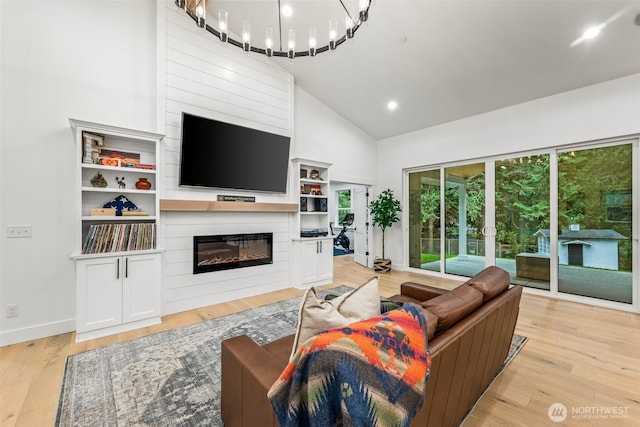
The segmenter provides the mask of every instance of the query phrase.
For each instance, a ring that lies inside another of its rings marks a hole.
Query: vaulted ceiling
[[[640,72],[640,17],[640,1],[588,0],[376,0],[371,8],[368,22],[356,32],[356,36],[334,51],[321,54],[314,58],[300,57],[292,61],[282,58],[271,59],[293,74],[298,85],[377,140],[452,121]],[[339,0],[280,0],[281,5],[291,4],[294,12],[291,18],[282,18],[283,48],[286,49],[288,28],[296,29],[297,50],[306,50],[309,26],[317,26],[320,45],[327,44],[328,20],[336,17],[342,28],[345,13]],[[220,8],[228,10],[230,31],[240,34],[243,20],[251,21],[252,44],[263,48],[264,27],[271,26],[278,34],[278,0],[228,1],[209,0],[208,13],[214,25]],[[581,39],[583,33],[589,26],[601,26],[601,35],[591,40]],[[342,0],[346,7],[356,16],[358,4],[356,0]],[[386,105],[391,99],[399,103],[396,111],[388,111]]]

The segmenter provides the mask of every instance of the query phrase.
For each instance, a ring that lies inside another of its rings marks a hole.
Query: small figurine
[[[106,180],[99,170],[90,181],[93,187],[103,188],[107,187],[108,184]]]
[[[104,145],[104,143],[102,139],[98,139],[94,138],[92,141],[92,148],[91,152],[92,162],[94,164],[98,164],[99,162],[99,158],[101,151],[101,150]]]
[[[125,189],[126,185],[124,181],[125,177],[123,176],[122,178],[118,178],[118,177],[115,178],[117,183],[118,183],[119,189]]]

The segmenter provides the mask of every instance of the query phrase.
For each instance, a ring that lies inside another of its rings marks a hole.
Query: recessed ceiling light
[[[286,17],[291,17],[293,12],[291,6],[287,5],[284,5],[281,10],[282,14]]]
[[[387,103],[387,108],[389,111],[393,111],[397,109],[398,105],[396,101],[392,100]]]
[[[583,34],[582,37],[584,39],[592,39],[596,37],[600,34],[601,30],[600,26],[589,27]]]

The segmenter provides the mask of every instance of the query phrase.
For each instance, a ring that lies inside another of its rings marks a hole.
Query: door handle
[[[120,275],[120,258],[117,259],[116,268],[116,279],[119,279]]]
[[[125,278],[128,278],[128,258],[126,258],[125,261]]]
[[[496,231],[495,227],[489,226],[484,226],[483,228],[482,226],[481,232],[484,236],[489,237],[494,237],[495,235],[495,231]]]

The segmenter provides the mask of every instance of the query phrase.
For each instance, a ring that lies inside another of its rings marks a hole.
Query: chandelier
[[[176,6],[184,10],[186,14],[194,20],[198,27],[203,28],[224,43],[228,43],[241,49],[248,53],[252,52],[264,55],[268,57],[285,57],[290,59],[307,56],[314,57],[320,53],[334,50],[349,39],[353,38],[359,27],[367,21],[371,0],[359,0],[359,10],[357,19],[353,18],[347,9],[342,0],[338,0],[346,12],[345,21],[345,33],[338,38],[338,25],[336,20],[329,21],[328,27],[329,41],[327,45],[317,47],[317,27],[309,27],[308,50],[296,50],[296,35],[293,29],[288,30],[287,50],[274,50],[273,28],[269,27],[265,28],[264,48],[256,47],[251,44],[251,37],[250,25],[249,21],[243,21],[241,37],[241,41],[235,40],[229,35],[227,11],[220,9],[218,15],[218,24],[216,29],[206,23],[206,0],[175,0]],[[279,12],[279,36],[282,41],[282,33],[280,0],[277,0]]]

